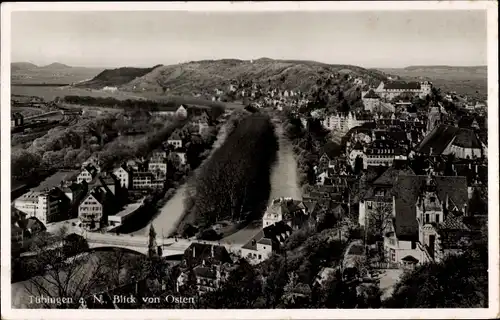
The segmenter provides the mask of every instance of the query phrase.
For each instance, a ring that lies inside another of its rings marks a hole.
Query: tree
[[[35,172],[36,168],[40,167],[42,160],[40,156],[35,153],[30,152],[26,150],[16,148],[12,150],[11,157],[11,174],[14,178],[18,179],[22,179],[31,175]]]
[[[379,241],[383,240],[385,234],[389,229],[392,224],[392,218],[393,214],[392,209],[392,203],[388,202],[374,202],[372,210],[367,210],[368,219],[367,220],[367,227],[370,232],[375,235],[375,240]],[[379,249],[379,254],[383,255],[383,250]]]
[[[151,257],[156,256],[157,254],[157,248],[156,237],[157,235],[153,225],[152,223],[149,232],[148,252],[148,256]]]
[[[413,271],[404,275],[395,287],[392,297],[384,302],[384,307],[391,308],[488,308],[488,257],[487,246],[486,242],[470,246],[463,255],[454,255],[447,257],[441,264],[429,263],[419,266]]]
[[[92,254],[84,253],[77,256],[73,256],[74,249],[78,249],[85,250],[85,247],[73,248],[73,250],[68,250],[64,247],[67,245],[67,229],[63,228],[53,236],[46,234],[42,234],[35,238],[30,249],[35,253],[37,258],[35,264],[31,266],[31,272],[35,274],[42,272],[42,274],[31,278],[25,283],[25,287],[29,294],[35,296],[43,296],[51,298],[71,298],[71,303],[57,305],[45,303],[40,307],[51,308],[78,308],[82,299],[90,295],[96,288],[105,287],[108,281],[106,269],[106,266],[99,258]],[[83,242],[72,242],[72,245],[83,246]]]

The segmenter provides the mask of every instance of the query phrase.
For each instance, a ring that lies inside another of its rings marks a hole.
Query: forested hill
[[[308,91],[317,84],[317,79],[329,75],[342,75],[349,74],[354,78],[361,78],[365,83],[376,84],[387,78],[384,73],[376,70],[368,70],[360,67],[349,65],[333,65],[312,61],[290,60],[277,60],[266,58],[254,60],[243,60],[231,59],[195,61],[173,65],[154,67],[147,73],[145,68],[129,77],[116,76],[108,78],[107,73],[113,72],[108,70],[100,74],[96,78],[80,85],[87,87],[117,86],[120,90],[129,91],[156,92],[164,90],[172,94],[211,94],[217,89],[226,91],[231,83],[237,84],[247,82],[258,84],[265,88],[269,86],[277,87],[282,89]],[[120,74],[120,69],[115,69],[115,73]]]
[[[92,79],[88,81],[82,82],[77,85],[79,87],[91,88],[96,89],[101,89],[107,86],[113,87],[117,87],[128,83],[136,78],[141,77],[149,73],[162,65],[157,65],[150,68],[139,68],[125,67],[114,69],[107,69],[103,71],[96,76]]]

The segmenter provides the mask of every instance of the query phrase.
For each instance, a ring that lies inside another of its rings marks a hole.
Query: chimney
[[[475,168],[475,172],[477,175],[478,170],[478,166],[476,163]]]
[[[432,155],[433,153],[433,149],[434,148],[430,147],[430,151],[429,155]]]
[[[194,258],[196,258],[195,251],[195,246],[193,246],[193,251],[192,249],[193,257]]]
[[[211,257],[214,258],[214,245],[211,245]]]

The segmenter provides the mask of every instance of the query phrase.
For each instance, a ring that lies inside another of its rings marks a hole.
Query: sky
[[[333,64],[350,64],[364,67],[395,68],[417,65],[487,65],[487,32],[485,11],[391,11],[297,12],[188,12],[184,11],[88,12],[13,12],[11,18],[11,58],[13,62],[30,62],[40,65],[58,62],[74,66],[101,67],[113,67],[130,66],[144,67],[159,64],[165,65],[197,60],[231,58],[247,60],[260,58],[313,60]]]

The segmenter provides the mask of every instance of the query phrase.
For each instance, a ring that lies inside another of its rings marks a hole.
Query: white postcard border
[[[237,3],[219,2],[162,3],[158,2],[111,2],[15,3],[1,3],[1,126],[2,130],[1,141],[2,150],[1,157],[2,182],[1,205],[1,237],[2,241],[1,252],[2,261],[1,268],[1,300],[2,319],[50,319],[54,318],[79,319],[135,319],[139,318],[198,319],[300,319],[351,318],[382,319],[397,318],[401,319],[420,318],[498,318],[499,310],[498,291],[500,286],[499,277],[499,206],[498,197],[499,193],[498,140],[498,6],[495,1],[386,1],[367,1],[361,2],[244,2]],[[10,261],[10,230],[9,225],[10,213],[10,129],[10,12],[15,11],[148,11],[152,10],[217,11],[286,11],[347,10],[351,11],[372,10],[487,10],[488,20],[488,133],[489,214],[489,309],[408,309],[332,310],[325,309],[271,310],[152,310],[148,309],[134,310],[61,310],[27,310],[11,308]]]

